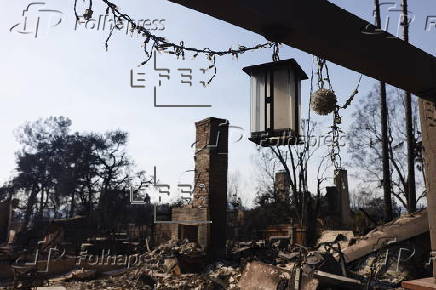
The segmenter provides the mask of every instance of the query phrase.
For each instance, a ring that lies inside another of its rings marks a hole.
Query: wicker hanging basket
[[[337,99],[335,94],[333,90],[322,88],[312,94],[311,100],[311,104],[310,104],[313,111],[320,115],[327,115],[335,110],[337,102]]]

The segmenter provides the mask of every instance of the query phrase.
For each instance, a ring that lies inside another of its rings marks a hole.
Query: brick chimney
[[[196,241],[207,250],[208,254],[212,257],[219,257],[225,255],[227,235],[226,237],[227,191],[228,153],[228,127],[229,121],[212,117],[195,123],[196,127],[196,145],[194,186],[192,202],[186,207],[182,208],[174,208],[172,211],[172,221],[196,221],[189,224],[179,223],[174,229],[172,234],[173,238],[180,239],[187,239]],[[208,224],[202,223],[195,223],[198,221],[212,221]]]
[[[196,123],[196,142],[194,191],[192,205],[195,208],[208,208],[209,217],[212,222],[210,225],[210,236],[209,249],[219,256],[225,254],[226,234],[227,191],[228,153],[228,127],[229,121],[212,117],[203,120]]]
[[[288,202],[290,197],[290,181],[286,171],[278,171],[280,172],[276,172],[275,176],[274,185],[275,194],[277,201],[282,202]]]

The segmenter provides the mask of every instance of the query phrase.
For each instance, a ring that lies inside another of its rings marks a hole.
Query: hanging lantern
[[[262,146],[285,145],[292,145],[301,144],[299,139],[300,123],[301,91],[301,81],[309,78],[294,59],[279,61],[242,68],[251,78],[251,136],[250,141]]]

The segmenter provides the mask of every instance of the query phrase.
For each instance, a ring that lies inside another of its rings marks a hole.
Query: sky
[[[247,139],[249,135],[249,80],[242,67],[271,61],[271,49],[265,49],[247,53],[236,59],[230,56],[217,58],[217,76],[209,87],[203,88],[200,82],[209,78],[199,70],[210,65],[205,58],[178,60],[172,55],[156,55],[156,67],[169,69],[170,80],[164,79],[159,88],[153,59],[145,66],[138,66],[145,58],[140,35],[127,35],[126,30],[114,32],[106,52],[105,41],[108,36],[109,17],[103,27],[105,10],[100,0],[94,0],[94,20],[86,24],[76,24],[72,0],[50,0],[42,1],[17,0],[5,1],[0,12],[0,78],[0,134],[1,138],[0,157],[0,182],[6,181],[14,174],[16,150],[20,149],[13,132],[25,122],[53,116],[66,116],[73,120],[73,130],[83,132],[103,132],[121,128],[129,133],[128,151],[138,167],[152,174],[155,166],[158,179],[171,185],[171,198],[178,196],[177,183],[192,183],[193,176],[185,171],[194,169],[193,150],[191,146],[195,140],[195,122],[211,116],[228,119],[231,125],[245,128],[242,130],[230,129],[229,172],[240,174],[244,194],[242,198],[247,205],[251,205],[255,194],[256,168],[252,160],[256,153],[256,146]],[[135,20],[150,24],[155,33],[175,42],[183,41],[187,46],[223,50],[240,45],[251,46],[266,42],[262,36],[165,0],[117,1],[121,10]],[[412,44],[436,56],[436,23],[436,0],[409,0],[409,9],[413,18],[410,28],[410,40]],[[356,86],[359,74],[329,62],[330,77],[340,103],[344,102]],[[373,0],[336,0],[331,2],[373,23]],[[400,0],[382,1],[383,27],[394,35],[398,35],[399,11]],[[309,76],[312,70],[313,56],[291,47],[281,46],[280,59],[294,58]],[[153,107],[155,85],[158,104],[204,104],[212,107],[184,108]],[[358,98],[363,97],[376,83],[375,79],[363,77]],[[310,82],[302,81],[303,112],[307,112]],[[180,69],[192,69],[192,86],[180,82]],[[320,133],[325,134],[331,121],[329,117],[315,117],[321,123]],[[344,129],[351,123],[352,105],[343,116]],[[78,1],[79,14],[86,9],[87,2]],[[315,168],[326,147],[322,146],[314,162]],[[357,186],[357,180],[350,178],[350,188]],[[25,13],[28,22],[25,28],[23,11],[32,3]],[[134,86],[146,86],[141,88],[131,86],[131,74]],[[245,136],[237,143],[242,131]],[[36,22],[39,18],[39,24],[36,35]],[[343,159],[348,157],[343,149]],[[309,185],[314,189],[314,182]]]

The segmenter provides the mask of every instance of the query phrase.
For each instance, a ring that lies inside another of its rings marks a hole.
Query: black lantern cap
[[[305,80],[309,78],[308,77],[297,62],[293,59],[289,59],[285,60],[282,60],[263,64],[244,67],[243,70],[246,73],[251,76],[252,74],[260,71],[273,70],[290,67],[294,70],[301,80]]]

